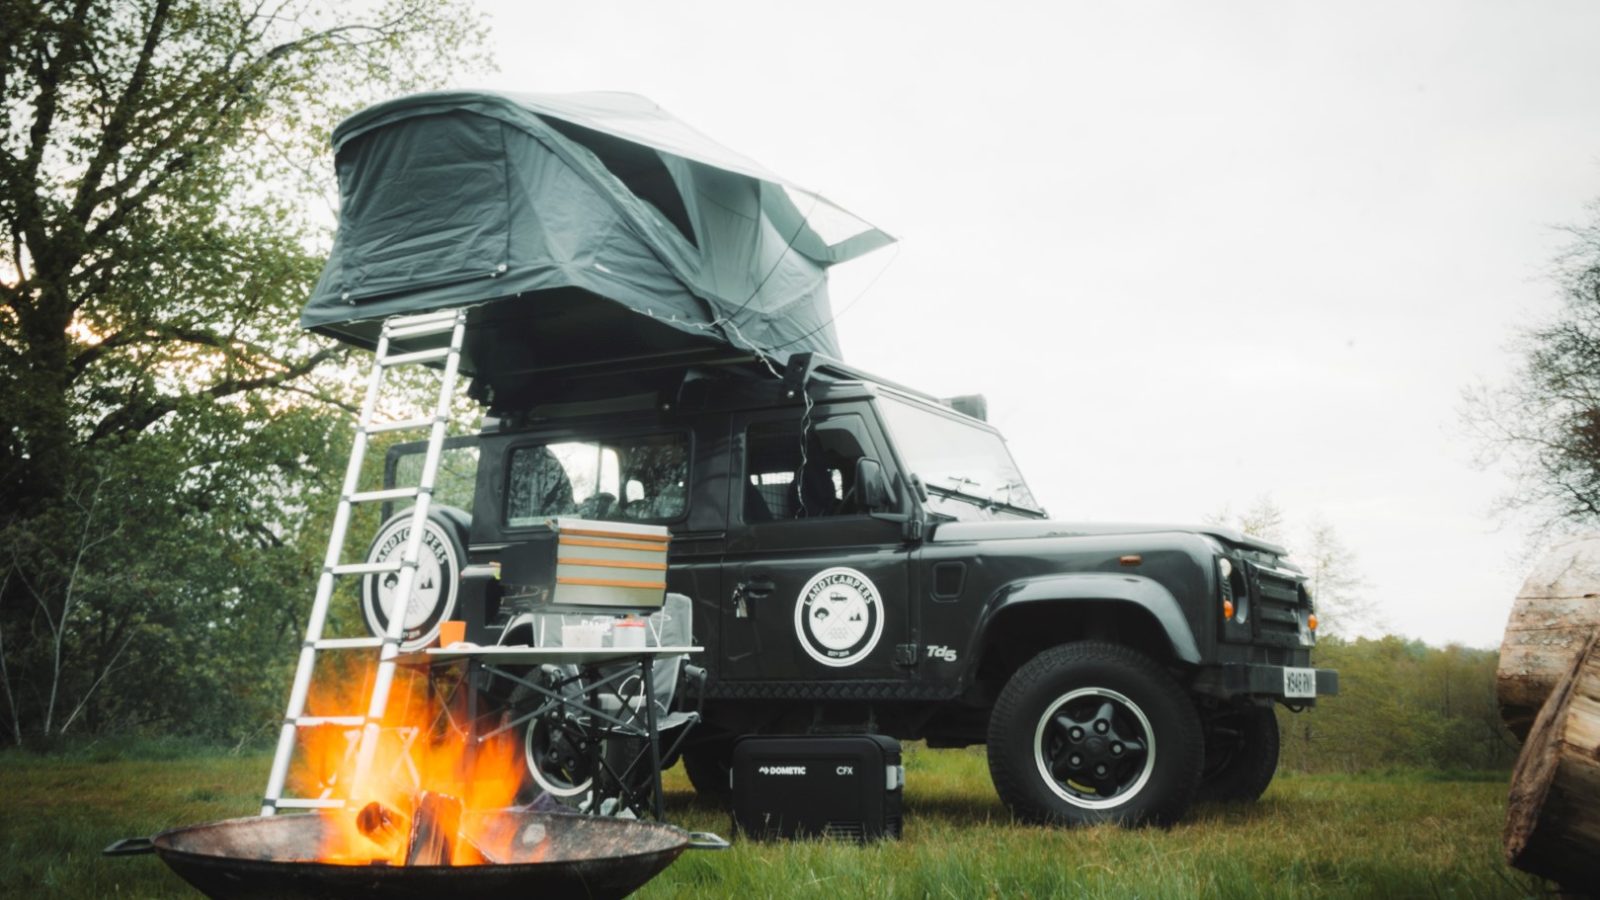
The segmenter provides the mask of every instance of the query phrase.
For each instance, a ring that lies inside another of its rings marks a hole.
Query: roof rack
[[[806,352],[791,355],[783,374],[783,388],[787,396],[795,396],[800,388],[814,375],[820,374],[841,380],[869,382],[936,403],[942,402],[935,397],[925,392],[872,374],[820,353]]]

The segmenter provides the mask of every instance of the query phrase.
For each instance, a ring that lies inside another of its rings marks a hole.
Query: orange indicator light
[[[1230,600],[1224,600],[1223,605],[1224,619],[1232,619],[1234,615],[1235,609],[1233,602]]]
[[[1317,617],[1314,613],[1308,616],[1307,625],[1309,630],[1314,631],[1318,628],[1318,621]]]

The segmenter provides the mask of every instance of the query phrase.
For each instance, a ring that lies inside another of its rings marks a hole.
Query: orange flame
[[[524,760],[514,729],[480,742],[469,737],[464,705],[465,685],[458,684],[459,673],[441,671],[431,690],[426,672],[398,670],[383,719],[373,764],[361,783],[352,784],[361,729],[324,725],[302,731],[301,750],[290,776],[292,789],[297,795],[345,797],[345,809],[330,813],[318,861],[347,865],[404,864],[407,852],[407,828],[416,813],[417,797],[424,791],[447,795],[460,801],[464,812],[460,840],[453,839],[451,865],[472,865],[490,861],[508,861],[512,837],[477,820],[470,814],[512,806],[523,780]],[[318,677],[307,700],[309,715],[351,715],[366,711],[372,677],[371,664],[352,667],[340,677]],[[368,835],[357,821],[362,809],[375,801],[397,816],[375,829],[369,812]]]

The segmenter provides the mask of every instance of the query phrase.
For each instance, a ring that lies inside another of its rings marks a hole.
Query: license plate
[[[1283,668],[1284,681],[1283,696],[1290,698],[1316,698],[1316,677],[1315,670],[1310,668]]]

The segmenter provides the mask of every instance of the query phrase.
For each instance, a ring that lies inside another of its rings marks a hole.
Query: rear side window
[[[434,503],[458,508],[469,513],[472,511],[479,456],[479,448],[475,444],[444,448],[441,454],[432,497]],[[414,449],[408,449],[396,458],[392,480],[386,487],[420,485],[426,445],[419,442]]]
[[[686,434],[664,434],[595,441],[567,441],[514,448],[509,463],[508,493],[505,504],[507,526],[512,528],[534,526],[553,516],[574,516],[587,519],[663,523],[682,518],[687,509],[688,443]]]

